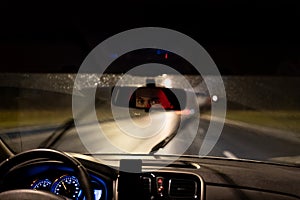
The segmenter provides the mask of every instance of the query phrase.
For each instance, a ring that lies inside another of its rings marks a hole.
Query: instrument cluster
[[[30,188],[35,190],[39,190],[51,192],[57,195],[60,195],[66,197],[70,199],[79,200],[84,200],[85,198],[83,194],[82,195],[82,190],[77,177],[74,176],[69,174],[64,174],[63,176],[51,178],[52,177],[45,177],[36,179],[31,183]],[[95,176],[91,175],[92,180],[92,184],[94,191],[95,199],[98,200],[104,200],[107,192],[107,190],[105,182],[101,179]]]

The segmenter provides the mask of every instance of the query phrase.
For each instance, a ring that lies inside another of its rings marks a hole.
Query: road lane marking
[[[238,159],[238,157],[237,157],[232,153],[230,152],[225,150],[224,152],[223,150],[223,155],[224,155],[228,158],[234,159]]]

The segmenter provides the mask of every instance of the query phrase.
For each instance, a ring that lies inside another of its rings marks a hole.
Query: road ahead
[[[217,143],[213,149],[209,154],[211,156],[218,156],[233,158],[238,158],[258,160],[269,161],[273,159],[277,159],[284,157],[291,157],[300,156],[300,145],[299,140],[292,141],[270,136],[269,134],[265,134],[263,131],[251,130],[244,128],[225,124],[221,135]],[[191,147],[187,150],[186,154],[193,154],[199,151],[202,141],[200,137],[196,137]],[[200,127],[201,126],[205,131],[208,126],[209,122],[202,119]]]
[[[261,131],[248,130],[241,127],[236,127],[225,124],[221,135],[213,149],[208,155],[211,156],[248,159],[268,161],[278,158],[286,157],[290,158],[300,156],[300,145],[299,141],[293,141],[281,139],[265,134]],[[77,130],[81,129],[81,139],[84,138],[84,144],[89,146],[89,150],[98,153],[105,152],[118,153],[127,152],[147,153],[151,148],[165,137],[169,136],[175,128],[173,123],[179,119],[172,114],[167,116],[167,121],[164,129],[160,129],[156,135],[152,135],[146,132],[141,133],[149,136],[142,138],[136,137],[140,128],[134,130],[129,128],[135,135],[121,133],[117,124],[112,121],[105,122],[101,125],[106,134],[99,137],[99,133],[96,131],[98,124],[92,124],[83,126]],[[178,134],[162,149],[156,153],[177,154],[175,153],[198,155],[202,142],[210,121],[200,120],[200,126],[195,138],[191,131],[193,120],[187,120],[183,126],[183,130]],[[55,147],[62,150],[74,152],[81,152],[88,153],[77,134],[75,129],[72,129],[58,141]],[[28,130],[22,133],[22,146],[24,149],[33,148],[49,135],[54,130],[48,129],[44,131],[33,131]],[[21,141],[18,134],[9,138],[10,144],[20,144]],[[153,121],[161,121],[162,117],[157,113],[151,117]],[[127,119],[120,124],[130,124]],[[139,123],[144,121],[148,123],[144,118],[141,118]],[[118,145],[121,149],[116,148]]]

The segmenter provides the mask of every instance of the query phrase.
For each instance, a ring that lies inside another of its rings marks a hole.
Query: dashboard
[[[158,159],[151,159],[147,158],[143,160],[141,173],[123,173],[116,168],[112,168],[98,160],[88,156],[74,154],[73,156],[86,168],[90,177],[94,194],[95,200],[111,200],[136,199],[155,200],[178,200],[245,199],[271,199],[278,200],[287,199],[289,200],[300,199],[299,192],[299,183],[300,169],[296,167],[250,162],[218,159],[180,158],[169,165],[165,166],[166,157],[161,157]],[[6,184],[3,190],[24,189],[42,190],[72,199],[85,200],[77,177],[72,168],[66,166],[63,162],[46,159],[38,159],[32,162],[16,166],[10,170],[4,181]],[[158,171],[153,169],[159,167]]]
[[[190,173],[182,173],[165,171],[155,172],[149,171],[141,174],[123,173],[116,175],[117,171],[106,166],[93,163],[95,168],[93,168],[90,162],[88,170],[94,192],[95,200],[104,200],[113,199],[116,195],[116,193],[124,199],[132,198],[132,193],[128,192],[135,188],[135,195],[142,195],[144,199],[185,199],[202,200],[204,183],[201,177]],[[57,161],[39,161],[32,163],[16,167],[6,178],[6,182],[10,182],[5,190],[18,189],[23,189],[21,188],[45,191],[66,197],[70,199],[85,200],[79,181],[75,174],[73,169],[64,165],[64,163]],[[141,194],[137,194],[140,190]]]

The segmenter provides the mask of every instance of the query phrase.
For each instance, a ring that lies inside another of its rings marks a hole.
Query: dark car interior
[[[1,165],[1,187],[2,191],[7,191],[0,194],[1,199],[65,199],[60,196],[53,195],[44,183],[37,184],[38,191],[49,191],[46,193],[39,194],[33,193],[33,189],[28,189],[35,180],[49,180],[51,182],[60,177],[76,177],[87,200],[93,198],[93,192],[100,199],[214,199],[299,199],[297,181],[298,183],[299,168],[288,166],[255,162],[237,161],[222,159],[200,158],[193,158],[183,157],[161,169],[153,171],[170,160],[167,156],[154,159],[150,155],[142,161],[137,159],[130,160],[126,159],[120,161],[121,165],[115,169],[108,166],[89,156],[71,154],[72,158],[64,154],[50,150],[41,149],[23,153],[22,155],[17,156]],[[140,173],[132,173],[120,170],[125,168],[133,164],[137,169],[140,168]],[[65,193],[58,193],[60,194],[72,198],[70,190],[75,188],[69,185]],[[108,154],[104,160],[111,159]]]
[[[163,27],[180,31],[194,39],[204,47],[214,60],[222,75],[257,76],[280,76],[295,77],[300,75],[300,41],[299,36],[300,4],[295,1],[233,1],[214,0],[210,1],[179,2],[173,1],[152,1],[106,2],[90,3],[86,2],[52,3],[7,2],[2,3],[0,15],[1,27],[0,35],[1,73],[21,73],[76,73],[84,59],[93,48],[108,37],[129,29],[141,27]],[[114,154],[94,155],[66,152],[42,148],[29,150],[18,154],[8,147],[6,143],[0,140],[0,199],[6,200],[37,199],[57,200],[62,199],[110,200],[141,199],[197,200],[238,199],[263,199],[284,200],[300,199],[300,166],[242,159],[229,159],[213,157],[200,157],[180,156],[173,162],[175,156],[150,154],[136,155],[117,155],[122,159],[117,159]],[[149,62],[158,62],[172,66],[186,74],[194,74],[192,67],[181,69],[180,64],[187,62],[179,57],[161,60],[161,57],[133,56],[129,54],[122,60],[114,62],[107,72],[119,74],[137,65]],[[143,87],[132,96],[131,106],[146,111],[148,106],[139,105],[138,93],[144,90],[149,93],[149,87]],[[180,106],[177,101],[174,105],[167,104],[166,109],[180,110]],[[156,88],[155,92],[170,93],[167,88]],[[74,126],[73,122],[61,129]],[[112,102],[119,106],[125,102]],[[118,68],[121,63],[125,68]]]

